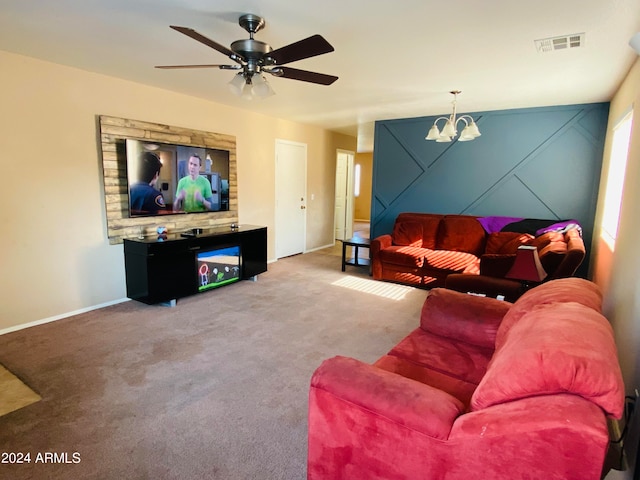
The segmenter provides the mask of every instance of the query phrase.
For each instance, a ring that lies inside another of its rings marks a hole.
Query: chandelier
[[[427,140],[434,140],[437,142],[451,142],[457,134],[457,124],[462,121],[465,125],[457,141],[470,141],[481,135],[475,122],[471,116],[467,115],[462,115],[456,118],[456,105],[457,95],[462,92],[458,90],[454,90],[449,92],[454,95],[452,114],[448,117],[440,117],[435,120],[433,125],[425,138]],[[441,132],[438,128],[437,122],[443,120],[446,122]]]

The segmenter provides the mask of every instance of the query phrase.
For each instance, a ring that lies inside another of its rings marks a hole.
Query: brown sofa
[[[515,259],[517,248],[522,245],[531,245],[536,247],[543,267],[547,273],[547,280],[572,276],[585,257],[585,248],[578,228],[569,229],[565,232],[553,231],[536,236],[529,233],[506,231],[487,233],[477,216],[419,213],[400,213],[396,219],[392,233],[379,236],[371,241],[372,278],[419,286],[426,288],[445,287],[459,291],[479,293],[491,296],[504,295],[508,301],[515,301],[523,292],[519,281],[504,278]]]

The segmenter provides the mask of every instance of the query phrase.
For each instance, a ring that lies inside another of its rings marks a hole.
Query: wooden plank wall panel
[[[114,244],[121,243],[124,238],[138,236],[141,230],[144,234],[154,234],[158,225],[166,226],[170,231],[183,231],[194,228],[203,228],[227,225],[238,222],[238,195],[236,141],[234,136],[148,122],[101,115],[99,119],[100,139],[108,236],[110,243]],[[229,152],[229,211],[192,214],[182,214],[129,218],[128,203],[128,190],[125,151],[118,152],[117,142],[127,138],[225,150]]]

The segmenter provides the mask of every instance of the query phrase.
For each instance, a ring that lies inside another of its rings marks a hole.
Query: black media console
[[[124,239],[124,247],[127,293],[129,298],[149,304],[169,302],[173,305],[178,298],[194,294],[216,286],[216,281],[221,285],[240,279],[255,279],[258,274],[267,271],[267,227],[241,225],[236,227],[222,227],[178,233],[172,233],[133,239]]]

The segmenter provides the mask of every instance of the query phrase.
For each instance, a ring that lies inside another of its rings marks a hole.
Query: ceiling
[[[459,113],[517,108],[609,101],[637,57],[627,42],[640,28],[640,0],[503,0],[469,1],[401,0],[325,0],[313,3],[284,0],[59,0],[0,0],[0,49],[206,99],[218,103],[358,136],[358,151],[373,150],[373,121],[450,113],[451,89],[463,90],[457,101]],[[275,49],[318,33],[332,44],[336,51],[287,65],[340,77],[331,87],[269,76],[268,80],[277,94],[264,100],[245,100],[230,93],[227,84],[235,72],[215,69],[159,70],[154,65],[234,63],[222,54],[169,28],[169,24],[188,27],[225,46],[249,36],[238,24],[239,15],[249,12],[264,17],[267,26],[254,36]],[[539,53],[535,45],[535,40],[584,32],[584,43],[582,47]]]

